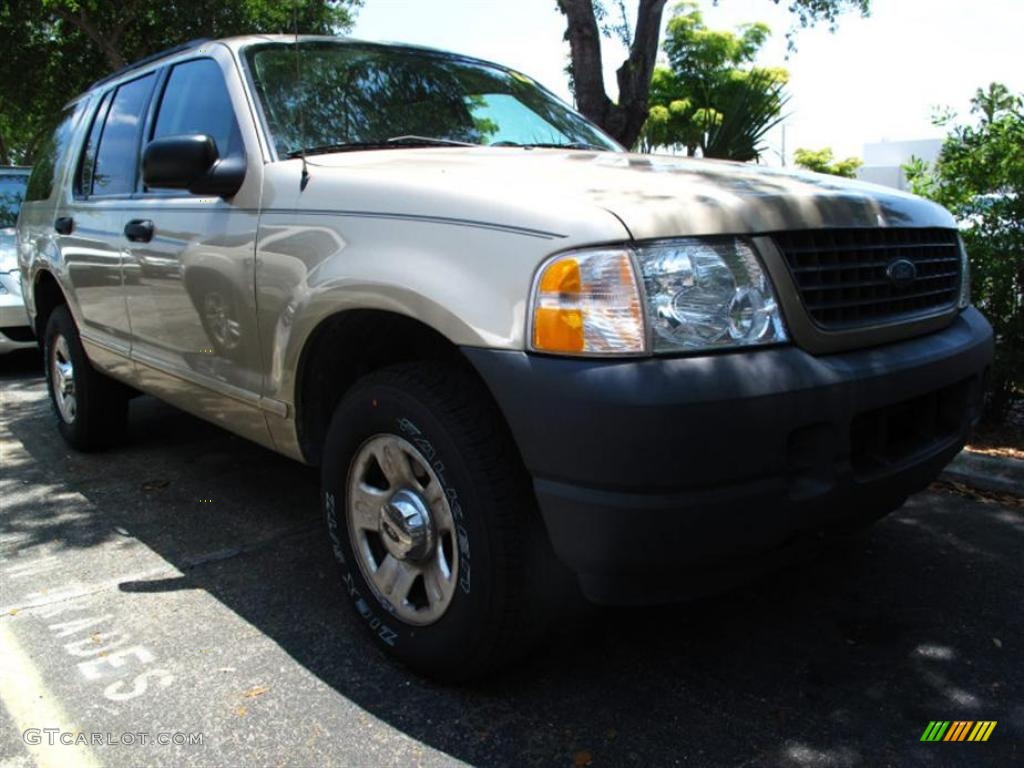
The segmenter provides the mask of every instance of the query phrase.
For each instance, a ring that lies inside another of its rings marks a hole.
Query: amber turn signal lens
[[[531,346],[536,351],[567,354],[637,354],[645,351],[646,343],[640,297],[630,252],[624,248],[575,252],[554,258],[542,268],[533,297]]]
[[[577,309],[560,309],[541,307],[536,312],[534,324],[534,348],[552,351],[582,352],[585,347],[582,312]]]
[[[539,287],[540,293],[579,293],[581,289],[580,267],[578,261],[573,258],[563,258],[553,263],[543,272]]]

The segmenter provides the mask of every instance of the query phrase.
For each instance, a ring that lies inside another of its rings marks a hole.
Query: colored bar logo
[[[919,741],[926,742],[949,741],[957,742],[970,741],[983,742],[989,739],[998,721],[930,721]]]

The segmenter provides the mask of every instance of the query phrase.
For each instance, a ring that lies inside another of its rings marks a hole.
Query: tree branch
[[[116,45],[119,40],[123,27],[118,28],[115,35],[104,35],[86,14],[84,7],[80,7],[78,15],[74,14],[66,8],[58,6],[54,9],[59,17],[77,28],[98,46],[113,69],[119,69],[125,66],[126,62]]]
[[[558,5],[567,20],[566,38],[570,43],[572,76],[577,105],[581,112],[602,125],[611,103],[604,88],[600,31],[591,0],[558,0]]]
[[[648,115],[649,90],[658,50],[663,12],[667,0],[640,0],[634,34],[628,57],[617,72],[619,91],[618,103],[613,102],[607,95],[604,84],[601,35],[592,0],[558,0],[558,6],[567,19],[566,37],[571,45],[571,67],[577,104],[581,112],[599,125],[627,147],[634,144]]]
[[[624,121],[623,134],[630,137],[628,145],[634,142],[648,116],[650,86],[656,60],[661,31],[661,22],[666,0],[640,0],[637,21],[629,56],[617,72],[617,80],[619,88],[619,106]]]

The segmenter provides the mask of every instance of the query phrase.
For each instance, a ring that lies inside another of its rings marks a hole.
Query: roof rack
[[[198,38],[163,50],[142,58],[127,65],[95,81],[89,86],[89,90],[108,82],[126,73],[173,54],[184,52],[213,41],[209,38]]]

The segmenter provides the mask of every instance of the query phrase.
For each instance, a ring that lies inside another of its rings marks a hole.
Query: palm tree
[[[702,146],[702,153],[705,157],[749,161],[757,160],[763,150],[763,139],[767,133],[786,118],[782,111],[790,98],[785,92],[785,83],[779,79],[769,70],[754,69],[748,72],[737,73],[729,82],[719,89],[715,99],[715,110],[719,117],[709,125]]]

